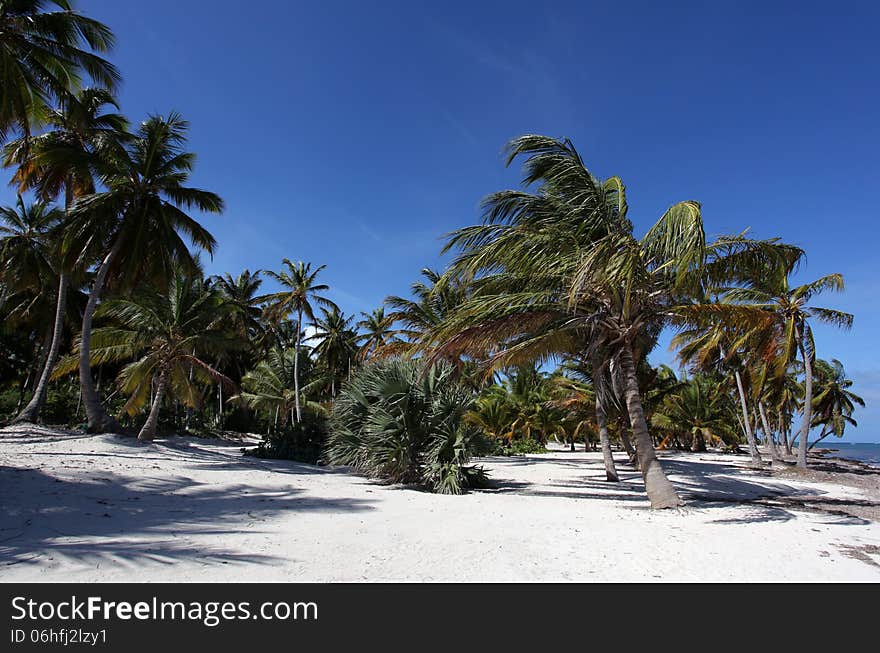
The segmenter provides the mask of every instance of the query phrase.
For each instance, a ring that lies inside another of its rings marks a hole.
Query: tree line
[[[350,466],[372,475],[454,493],[484,481],[485,473],[467,463],[476,454],[540,450],[550,440],[602,450],[607,480],[619,479],[611,447],[618,444],[643,476],[652,507],[675,507],[681,502],[656,455],[656,448],[747,450],[753,464],[806,465],[810,434],[842,436],[861,400],[839,361],[819,359],[811,327],[816,321],[849,329],[853,315],[815,304],[820,293],[844,290],[843,276],[832,273],[808,283],[794,283],[805,252],[779,238],[755,239],[744,232],[707,238],[700,202],[688,200],[670,206],[644,234],[635,234],[621,177],[595,177],[570,141],[532,133],[506,145],[506,164],[523,163],[522,187],[492,193],[482,201],[482,221],[449,234],[443,251],[453,256],[445,271],[424,270],[407,297],[392,296],[370,313],[350,315],[328,298],[325,266],[284,259],[278,269],[206,275],[200,255],[213,253],[218,243],[193,214],[221,213],[225,207],[218,193],[188,185],[196,157],[187,148],[188,122],[176,112],[149,116],[134,126],[121,112],[115,94],[121,75],[104,57],[115,44],[110,28],[75,11],[67,0],[0,0],[0,135],[3,163],[19,193],[17,204],[0,209],[0,409],[11,421],[80,423],[91,433],[136,429],[140,440],[152,440],[161,429],[199,433],[234,430],[266,434],[259,455],[302,456]],[[669,328],[681,371],[649,364],[647,356]],[[264,278],[279,290],[262,292]]]

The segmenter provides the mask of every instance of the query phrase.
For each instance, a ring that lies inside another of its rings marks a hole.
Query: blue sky
[[[820,356],[841,358],[868,404],[849,440],[880,441],[880,331],[877,216],[880,52],[875,40],[880,11],[875,3],[656,2],[381,2],[330,2],[153,0],[148,4],[126,0],[79,0],[80,9],[112,26],[120,42],[112,58],[123,70],[122,106],[131,119],[175,109],[192,122],[190,148],[199,154],[194,184],[219,192],[228,203],[225,215],[204,219],[220,243],[209,272],[279,267],[282,256],[325,264],[333,296],[347,312],[369,311],[390,294],[404,294],[423,266],[443,266],[439,254],[443,233],[478,220],[478,200],[489,192],[518,184],[518,170],[504,170],[499,150],[507,139],[527,131],[570,137],[597,176],[621,175],[628,186],[630,214],[641,232],[674,201],[701,200],[711,234],[751,229],[757,237],[781,236],[807,249],[808,261],[799,278],[842,272],[848,285],[844,295],[822,297],[823,304],[856,313],[855,327],[847,334],[816,328]],[[651,356],[657,362],[671,358],[664,348]],[[1,189],[0,202],[9,203],[13,192]]]

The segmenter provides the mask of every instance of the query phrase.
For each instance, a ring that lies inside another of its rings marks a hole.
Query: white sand
[[[856,517],[790,508],[785,497],[876,500],[851,487],[810,481],[772,478],[745,468],[745,458],[718,454],[665,454],[664,463],[689,504],[680,511],[651,511],[642,492],[641,478],[618,457],[622,483],[605,483],[600,454],[563,451],[521,458],[494,458],[483,461],[498,487],[461,496],[441,496],[395,486],[383,486],[340,470],[242,457],[239,444],[179,437],[145,445],[117,436],[63,435],[9,427],[0,431],[0,581],[594,581],[880,581],[880,524]],[[777,495],[783,505],[737,504],[729,500]]]

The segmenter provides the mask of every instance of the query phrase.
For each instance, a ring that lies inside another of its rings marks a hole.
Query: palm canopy
[[[87,79],[107,88],[113,88],[121,77],[116,68],[97,54],[109,51],[114,46],[114,36],[108,27],[75,11],[70,0],[0,0],[0,141],[5,140],[10,129],[17,129],[26,135],[30,134],[32,122],[41,122],[50,106],[59,101],[69,101],[72,93]]]
[[[231,386],[231,381],[207,362],[236,347],[240,343],[228,327],[228,314],[219,293],[204,285],[200,276],[194,277],[179,269],[164,292],[141,291],[128,298],[114,298],[101,303],[96,315],[109,323],[92,332],[91,365],[128,362],[119,374],[120,388],[130,396],[124,408],[131,415],[138,413],[149,400],[154,384],[169,387],[169,394],[187,406],[197,407],[201,396],[199,389],[204,384],[219,382]],[[70,371],[77,365],[76,357],[71,357],[60,364],[56,376]]]
[[[327,369],[331,380],[331,394],[335,395],[336,381],[340,371],[344,370],[347,363],[350,367],[351,360],[357,355],[356,335],[352,326],[353,318],[345,316],[337,307],[329,310],[322,308],[320,316],[316,318],[313,324],[315,332],[311,339],[318,342],[314,347],[314,352]]]
[[[27,204],[19,194],[15,207],[0,207],[0,279],[9,291],[39,288],[50,284],[54,278],[54,252],[58,226],[63,218],[63,214],[58,208],[41,201]]]
[[[313,269],[311,263],[299,261],[295,264],[285,257],[282,264],[287,268],[280,272],[266,271],[267,276],[282,286],[283,290],[261,296],[260,301],[267,304],[266,313],[271,320],[278,321],[294,313],[300,315],[300,328],[302,328],[301,320],[303,316],[312,322],[315,318],[314,306],[321,306],[332,309],[336,306],[331,300],[321,294],[329,289],[328,285],[317,282],[317,277],[327,267],[323,265]]]
[[[361,313],[362,319],[357,322],[356,326],[361,333],[358,337],[361,345],[359,353],[361,359],[365,359],[382,356],[394,349],[394,345],[398,343],[397,332],[393,326],[393,317],[385,312],[385,307],[378,307],[370,313]]]
[[[44,120],[48,127],[47,131],[35,137],[26,136],[8,143],[4,149],[4,166],[16,166],[13,181],[23,189],[31,188],[43,199],[53,199],[65,192],[65,206],[74,199],[95,192],[94,180],[102,153],[106,157],[112,149],[119,148],[127,135],[128,121],[120,114],[107,108],[118,109],[118,104],[110,91],[100,88],[88,88],[60,99],[58,107],[49,110]]]
[[[219,292],[230,311],[237,331],[243,336],[252,338],[259,337],[262,331],[262,325],[260,319],[262,314],[261,301],[257,294],[262,282],[259,269],[255,272],[245,269],[236,278],[228,273],[212,276],[209,280]]]
[[[99,165],[100,180],[105,190],[78,199],[70,211],[71,221],[67,239],[70,251],[78,255],[78,263],[88,263],[96,256],[114,250],[123,255],[115,258],[112,271],[114,279],[132,283],[145,274],[161,283],[173,277],[179,266],[193,274],[197,267],[185,238],[198,248],[212,254],[216,244],[212,235],[184,210],[195,209],[203,212],[220,213],[223,209],[223,200],[213,192],[185,186],[195,162],[195,155],[184,150],[188,123],[177,114],[172,113],[165,117],[154,115],[142,123],[124,147],[106,153]]]
[[[864,399],[850,390],[853,384],[852,380],[848,379],[842,363],[835,358],[830,361],[817,360],[815,365],[816,387],[816,393],[813,399],[813,420],[811,426],[815,427],[822,426],[822,432],[819,441],[828,435],[843,436],[847,425],[857,426],[857,422],[852,417],[856,406],[865,407]]]

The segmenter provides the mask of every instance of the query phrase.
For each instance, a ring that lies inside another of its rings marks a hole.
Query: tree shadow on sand
[[[661,456],[661,463],[688,508],[738,508],[736,515],[715,520],[714,523],[733,524],[774,521],[788,521],[797,517],[794,511],[815,513],[836,524],[864,525],[872,523],[855,513],[860,508],[875,509],[879,504],[868,500],[851,498],[830,498],[820,488],[799,486],[781,481],[768,470],[742,466],[723,461],[697,460],[667,454]],[[650,509],[641,475],[619,459],[617,467],[620,481],[613,483],[606,481],[602,460],[567,460],[566,466],[576,465],[586,473],[575,478],[551,479],[547,482],[533,483],[503,478],[504,464],[493,468],[490,486],[484,491],[492,493],[576,499],[594,499],[629,502],[634,509]],[[556,459],[534,456],[508,465],[559,463]]]
[[[71,480],[53,477],[38,470],[0,467],[0,576],[4,568],[14,564],[45,563],[46,559],[67,558],[93,566],[106,562],[171,564],[182,559],[198,560],[208,563],[233,563],[270,564],[278,558],[228,550],[217,544],[193,544],[191,537],[260,532],[262,523],[281,513],[312,512],[347,513],[374,509],[370,500],[310,497],[297,488],[269,488],[250,485],[220,486],[197,482],[182,476],[154,479],[121,475],[102,470],[101,475]]]

